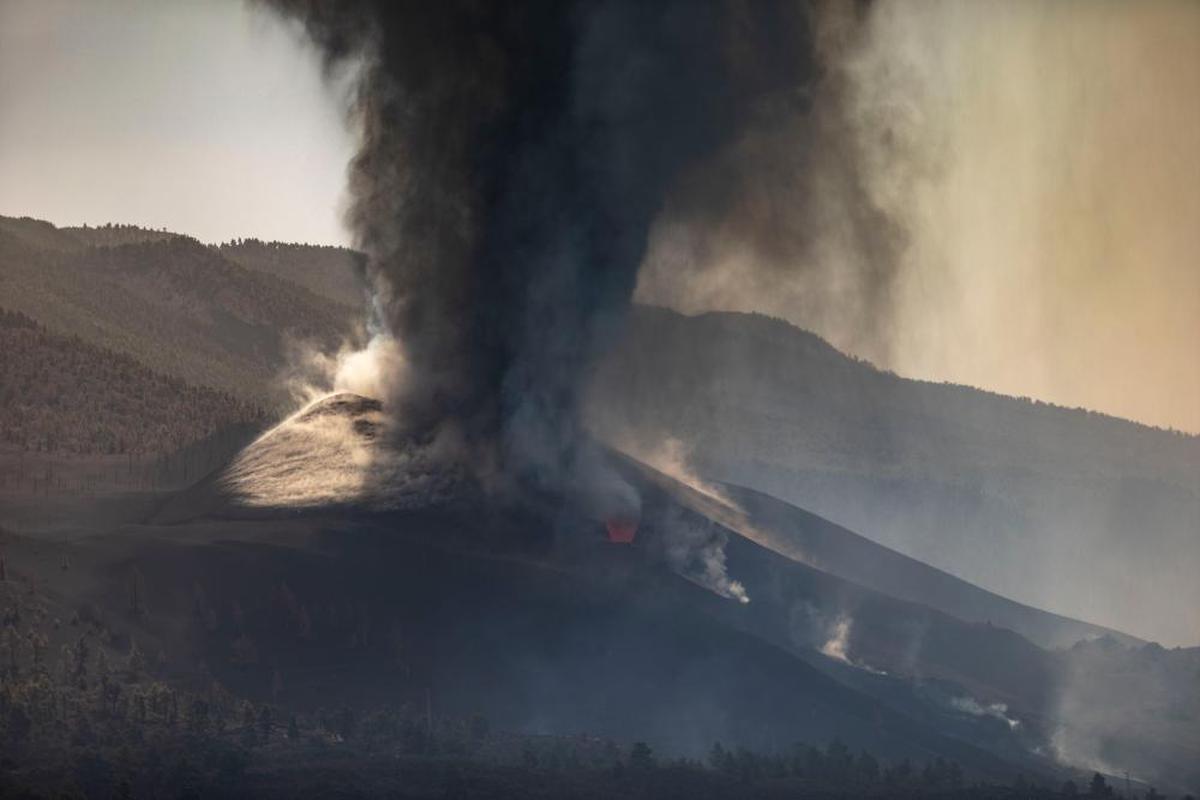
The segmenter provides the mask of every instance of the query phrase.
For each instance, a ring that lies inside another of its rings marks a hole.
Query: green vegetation
[[[363,266],[362,255],[341,247],[263,241],[252,238],[232,240],[217,247],[222,256],[247,269],[272,275],[298,284],[318,295],[355,309],[364,303],[363,285],[359,275]]]
[[[101,247],[168,240],[179,235],[165,230],[154,230],[133,225],[109,223],[101,226],[92,227],[87,225],[63,228],[62,231],[69,234],[83,245]]]
[[[134,569],[128,580],[124,620],[87,605],[72,609],[10,569],[0,556],[0,797],[177,798],[206,797],[336,797],[707,798],[1039,798],[1126,796],[1100,775],[1050,788],[1019,778],[1008,786],[982,782],[947,759],[888,761],[834,739],[821,746],[799,743],[778,752],[758,752],[716,742],[702,761],[657,752],[648,742],[625,742],[589,735],[535,735],[498,729],[481,715],[455,716],[434,713],[428,699],[327,707],[282,702],[287,678],[274,669],[268,692],[245,696],[219,680],[205,666],[182,671],[149,641],[132,636],[124,622],[161,619],[147,604],[144,577]],[[309,611],[280,586],[296,634],[308,637]],[[253,641],[233,645],[231,657],[257,664]],[[196,618],[212,618],[211,609],[197,599]],[[1153,790],[1133,796],[1157,798]]]
[[[87,229],[62,229],[34,220],[0,218],[0,284],[5,308],[25,314],[55,334],[78,337],[86,343],[129,356],[155,372],[199,386],[217,389],[247,402],[274,409],[287,399],[279,374],[288,366],[288,354],[297,342],[311,342],[324,349],[334,348],[350,335],[356,309],[320,297],[299,284],[234,264],[215,249],[188,237],[119,226]]]
[[[0,365],[0,443],[24,452],[86,454],[170,454],[234,424],[261,424],[267,418],[263,409],[220,391],[192,385],[151,371],[127,356],[87,344],[77,337],[56,336],[25,315],[0,309],[0,351],[6,354]]]
[[[351,797],[806,798],[847,797],[1050,798],[1082,796],[1070,781],[1059,790],[1018,781],[1011,787],[968,782],[957,764],[939,759],[920,765],[907,761],[886,764],[865,751],[854,753],[836,740],[823,747],[798,744],[785,753],[761,754],[715,744],[707,762],[659,758],[644,741],[627,745],[590,736],[534,736],[492,731],[480,716],[463,719],[432,718],[406,707],[380,708],[361,715],[348,708],[301,713],[237,699],[214,681],[203,687],[179,690],[154,677],[134,644],[123,659],[110,660],[94,629],[83,626],[75,645],[64,646],[53,667],[37,656],[40,640],[8,628],[3,642],[4,679],[0,694],[0,755],[8,773],[0,781],[0,795],[35,797],[323,797],[332,794]],[[1084,796],[1098,798],[1115,796],[1103,777],[1096,774]]]

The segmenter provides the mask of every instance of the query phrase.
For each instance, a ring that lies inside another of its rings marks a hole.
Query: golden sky
[[[347,243],[350,239],[339,219],[346,165],[355,147],[334,92],[324,83],[314,55],[273,16],[242,0],[0,0],[0,215],[40,217],[60,225],[124,223],[178,231],[211,242],[243,237],[324,243]]]
[[[921,33],[896,46],[929,46],[927,57],[942,60],[931,80],[941,94],[932,125],[947,148],[944,173],[916,186],[908,220],[915,238],[899,292],[893,365],[902,372],[959,381],[1200,432],[1200,3],[1070,3],[953,4],[892,13],[933,15]]]

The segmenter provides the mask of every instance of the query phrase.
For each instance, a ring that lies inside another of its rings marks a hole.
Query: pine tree
[[[145,656],[141,649],[137,646],[136,639],[131,637],[130,644],[130,650],[127,659],[126,671],[130,680],[136,680],[145,672],[147,665],[147,661]]]

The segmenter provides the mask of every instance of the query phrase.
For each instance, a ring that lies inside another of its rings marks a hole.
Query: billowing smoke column
[[[652,224],[676,180],[727,144],[755,117],[806,103],[801,87],[812,71],[806,10],[790,3],[662,1],[655,2],[434,0],[400,1],[263,0],[271,7],[300,21],[331,63],[360,64],[354,114],[362,147],[352,165],[350,220],[369,262],[383,325],[403,346],[407,375],[387,402],[408,442],[440,442],[477,476],[504,476],[517,484],[553,488],[587,481],[594,454],[587,453],[576,414],[582,378],[627,311]]]

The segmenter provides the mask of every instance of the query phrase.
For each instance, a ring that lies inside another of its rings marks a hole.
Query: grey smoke
[[[962,2],[879,0],[868,5],[827,4],[814,17],[820,78],[811,84],[810,114],[782,113],[744,130],[738,144],[694,172],[688,191],[675,194],[655,229],[638,289],[638,299],[690,313],[711,310],[758,311],[815,331],[842,350],[912,377],[963,383],[1195,432],[1200,430],[1200,378],[1193,355],[1200,309],[1200,180],[1200,102],[1200,74],[1195,56],[1200,37],[1200,4],[1168,0],[1127,3]]]
[[[762,111],[718,156],[690,170],[655,225],[636,294],[640,301],[695,312],[713,309],[760,311],[783,316],[825,333],[844,348],[886,364],[892,335],[893,295],[909,243],[909,231],[895,208],[922,174],[937,167],[905,110],[887,102],[891,88],[903,104],[912,95],[906,74],[891,74],[892,87],[877,87],[868,104],[864,99],[855,60],[866,45],[874,3],[827,3],[814,5],[810,14],[816,70],[814,80],[796,88],[790,102],[777,101]],[[883,164],[898,174],[884,188],[876,176]]]
[[[672,504],[665,507],[654,522],[656,527],[661,533],[664,556],[669,566],[679,574],[725,597],[749,604],[751,599],[741,583],[730,578],[727,571],[725,548],[729,534],[711,520],[683,512],[679,507]]]
[[[969,696],[953,697],[950,701],[951,706],[957,710],[975,717],[990,717],[1002,721],[1011,729],[1015,729],[1020,726],[1020,721],[1008,715],[1008,708],[1006,703],[992,703],[985,705],[974,698]]]

